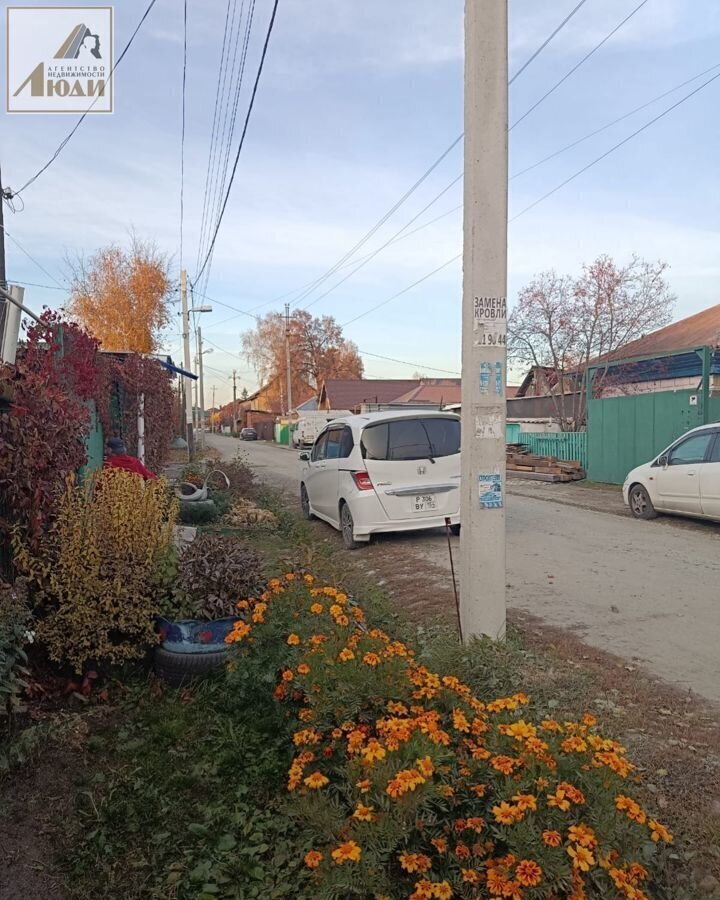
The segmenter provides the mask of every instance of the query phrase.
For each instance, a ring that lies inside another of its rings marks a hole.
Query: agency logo
[[[113,67],[113,7],[39,7],[25,6],[7,8],[7,112],[12,113],[37,113],[48,112],[71,113],[97,112],[106,113],[113,111],[113,79],[109,78]]]

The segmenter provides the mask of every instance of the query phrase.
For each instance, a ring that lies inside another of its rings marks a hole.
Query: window
[[[705,432],[691,436],[683,441],[670,451],[669,465],[683,465],[703,463],[706,458],[707,452],[714,437],[714,432]]]
[[[340,458],[341,452],[342,429],[336,429],[328,431],[326,457],[328,459],[336,459]]]
[[[324,432],[316,441],[311,454],[311,461],[313,462],[326,459],[326,448],[328,437],[328,432]]]
[[[350,456],[354,447],[354,441],[352,431],[350,427],[343,427],[340,454],[340,458],[346,459]]]
[[[450,456],[460,452],[460,424],[457,420],[432,417],[392,421],[367,428],[363,433],[362,446],[364,459],[381,460],[406,461]]]
[[[714,447],[709,458],[709,461],[712,462],[720,463],[720,432],[715,432],[715,440]]]

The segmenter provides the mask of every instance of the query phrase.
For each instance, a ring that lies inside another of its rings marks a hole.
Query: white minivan
[[[346,548],[353,549],[376,533],[410,531],[443,527],[448,523],[456,534],[460,529],[460,418],[452,413],[416,411],[370,413],[334,420],[319,435],[311,451],[299,454],[302,462],[300,493],[305,518],[318,517],[341,531]]]
[[[720,422],[693,429],[685,434],[652,461],[636,468],[629,473],[623,486],[624,501],[634,517],[642,519],[654,518],[659,513],[668,513],[720,521]]]

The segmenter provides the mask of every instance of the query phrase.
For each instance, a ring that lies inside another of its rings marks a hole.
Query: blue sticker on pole
[[[486,362],[480,363],[480,393],[483,395],[487,394],[489,387],[492,370],[492,364]]]
[[[495,362],[495,391],[498,396],[502,395],[503,391],[502,364],[499,362]]]
[[[478,474],[478,490],[480,509],[498,509],[503,508],[503,492],[502,477],[500,473]]]

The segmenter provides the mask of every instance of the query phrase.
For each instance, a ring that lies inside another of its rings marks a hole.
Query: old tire
[[[223,667],[229,658],[229,649],[225,650],[191,653],[178,653],[156,646],[154,653],[154,669],[157,676],[173,687],[178,687],[191,680]]]
[[[345,548],[349,550],[355,550],[361,546],[354,538],[354,523],[351,511],[347,503],[343,502],[340,508],[340,518],[341,532]]]
[[[647,491],[641,484],[636,484],[631,487],[629,494],[629,504],[630,510],[633,516],[638,519],[648,520],[657,518],[657,514]]]

